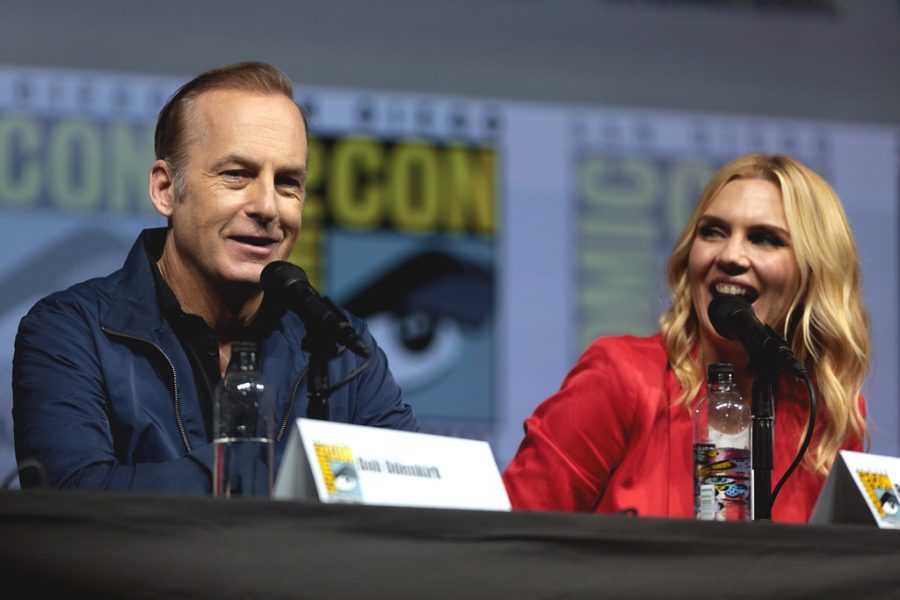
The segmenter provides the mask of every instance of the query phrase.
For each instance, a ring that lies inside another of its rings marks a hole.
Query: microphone
[[[342,311],[331,299],[320,295],[312,286],[302,268],[286,261],[273,261],[264,267],[259,279],[265,294],[271,294],[281,300],[302,319],[311,332],[346,347],[358,355],[366,358],[370,356],[370,349],[353,328]]]
[[[783,369],[799,377],[807,377],[805,367],[795,356],[784,339],[771,327],[760,322],[755,315],[752,307],[743,297],[731,295],[715,295],[708,308],[708,316],[714,328],[722,337],[739,340],[748,352],[752,362],[758,367],[768,367],[774,369]]]

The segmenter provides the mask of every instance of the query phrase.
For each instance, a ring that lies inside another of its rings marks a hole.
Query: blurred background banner
[[[900,54],[900,6],[893,0],[666,1],[574,0],[568,3],[460,0],[456,2],[389,0],[330,3],[278,0],[229,7],[224,19],[221,2],[159,0],[152,9],[108,0],[74,3],[52,0],[10,0],[0,13],[0,475],[13,470],[10,369],[17,323],[34,302],[48,293],[118,269],[140,228],[164,225],[147,197],[147,173],[153,160],[152,135],[158,110],[178,85],[207,68],[242,60],[267,60],[286,71],[310,117],[310,171],[302,234],[291,260],[303,266],[318,289],[368,321],[427,432],[489,440],[502,470],[522,438],[522,420],[559,385],[581,351],[598,335],[652,333],[667,301],[662,263],[706,180],[720,165],[748,151],[783,152],[804,161],[833,183],[844,203],[860,249],[864,290],[872,315],[875,352],[866,388],[875,453],[900,456],[898,228],[900,224],[900,74],[893,59]]]

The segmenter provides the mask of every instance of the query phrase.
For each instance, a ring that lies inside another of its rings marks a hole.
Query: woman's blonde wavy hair
[[[688,406],[700,391],[704,378],[702,359],[698,351],[700,325],[691,298],[687,271],[688,259],[700,217],[725,185],[735,179],[758,179],[773,182],[781,191],[786,219],[800,273],[799,291],[790,306],[782,333],[799,359],[805,363],[812,377],[822,418],[817,421],[817,440],[805,457],[804,464],[813,471],[826,474],[842,445],[854,436],[867,441],[867,430],[858,399],[861,387],[867,372],[871,345],[868,314],[861,296],[861,275],[855,241],[839,198],[827,182],[807,167],[792,158],[781,155],[750,154],[734,160],[718,171],[707,185],[677,242],[667,263],[667,277],[672,306],[660,316],[660,328],[670,365],[683,390],[676,404]]]

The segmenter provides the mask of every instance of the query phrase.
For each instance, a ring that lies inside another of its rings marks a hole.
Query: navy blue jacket
[[[108,276],[84,282],[40,300],[21,321],[16,339],[13,367],[13,412],[17,460],[35,459],[43,466],[48,484],[52,487],[182,493],[211,493],[212,444],[207,440],[193,371],[181,344],[161,312],[148,252],[157,257],[162,248],[146,249],[145,242],[164,239],[160,231],[146,230],[138,238],[121,269]],[[369,365],[361,374],[330,393],[330,421],[417,431],[417,421],[389,370],[386,358],[361,320],[351,316],[352,325],[374,351]],[[308,354],[300,349],[306,327],[293,312],[285,312],[279,324],[261,344],[262,373],[276,390],[276,416],[279,425],[275,451],[277,470],[294,418],[306,415]],[[363,364],[363,360],[346,350],[329,362],[329,380],[334,385]],[[35,484],[27,477],[22,477],[23,488]]]

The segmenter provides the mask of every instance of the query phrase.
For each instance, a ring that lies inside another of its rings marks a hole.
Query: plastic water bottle
[[[708,367],[708,392],[697,404],[693,411],[694,505],[695,518],[700,520],[741,521],[751,520],[751,455],[750,440],[752,416],[749,404],[737,390],[734,381],[734,367],[729,363],[714,363]]]
[[[270,496],[273,483],[274,417],[274,397],[272,389],[260,373],[258,348],[256,344],[249,342],[232,343],[230,361],[224,377],[215,391],[213,401],[214,458],[213,481],[213,495],[222,497],[245,496]]]

